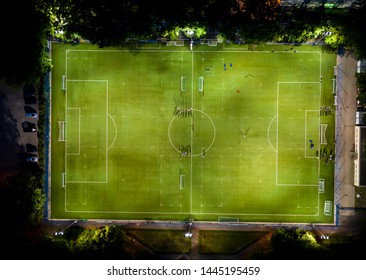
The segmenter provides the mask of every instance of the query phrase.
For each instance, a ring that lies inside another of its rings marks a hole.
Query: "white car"
[[[27,162],[38,162],[38,157],[36,156],[27,156],[26,159]]]
[[[37,118],[37,113],[31,112],[30,113],[26,113],[25,116],[31,118]]]

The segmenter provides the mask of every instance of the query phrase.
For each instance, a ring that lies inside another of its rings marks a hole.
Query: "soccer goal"
[[[66,173],[61,173],[62,177],[62,187],[65,187],[66,185]]]
[[[204,78],[203,77],[199,77],[198,84],[198,90],[199,92],[203,92],[204,86]]]
[[[324,215],[330,216],[332,212],[332,201],[325,201],[324,206]]]
[[[166,44],[168,46],[184,46],[184,40],[179,40],[175,41],[167,41]]]
[[[217,46],[218,42],[217,40],[208,40],[208,46]]]
[[[181,92],[184,92],[186,89],[186,77],[185,76],[181,76],[181,81],[180,86],[181,84],[180,88],[181,86]]]
[[[179,182],[180,188],[181,190],[184,189],[185,185],[185,174],[180,174],[179,179],[180,177]]]
[[[320,137],[321,139],[320,144],[322,144],[326,145],[327,143],[326,136],[327,124],[321,124],[320,127]]]
[[[66,121],[58,121],[59,129],[58,141],[65,141],[65,125]]]
[[[325,180],[323,179],[319,179],[318,182],[318,192],[320,193],[324,193],[325,191]]]
[[[66,90],[66,75],[63,75],[62,78],[62,90]]]

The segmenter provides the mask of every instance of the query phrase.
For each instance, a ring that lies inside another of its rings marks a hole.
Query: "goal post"
[[[327,143],[326,136],[327,124],[320,124],[320,144],[322,144],[326,145]]]
[[[324,202],[324,215],[330,216],[332,212],[332,201],[327,200],[327,201]]]
[[[166,44],[168,46],[184,46],[184,40],[178,40],[174,41],[167,41]]]
[[[181,80],[180,85],[182,93],[183,92],[186,90],[186,77],[185,76],[181,76]]]
[[[324,193],[325,191],[325,180],[323,179],[319,179],[318,182],[318,193]]]
[[[208,40],[208,46],[217,46],[218,42],[217,40]]]
[[[180,177],[179,183],[181,191],[183,188],[184,190],[185,184],[185,174],[180,174],[179,179]]]
[[[66,75],[63,75],[62,78],[62,90],[66,90]]]
[[[204,79],[203,77],[199,77],[198,82],[198,90],[199,92],[203,92],[204,86]]]
[[[66,121],[58,121],[59,129],[58,141],[65,141],[65,125]]]
[[[66,173],[61,173],[62,179],[62,187],[64,188],[66,185]]]

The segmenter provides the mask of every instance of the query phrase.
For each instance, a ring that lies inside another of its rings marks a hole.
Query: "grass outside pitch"
[[[325,191],[319,193],[319,177],[332,183],[333,167],[320,156],[320,151],[335,149],[329,144],[324,145],[320,140],[320,124],[328,124],[325,137],[332,138],[334,134],[334,116],[320,114],[320,106],[330,106],[332,101],[332,66],[335,62],[335,55],[323,53],[319,47],[301,46],[297,52],[280,51],[272,52],[270,45],[257,47],[255,52],[246,50],[231,50],[226,46],[195,46],[191,52],[188,46],[178,47],[161,46],[157,50],[101,49],[86,44],[76,46],[53,44],[51,149],[51,218],[110,219],[152,219],[183,220],[188,219],[218,221],[220,217],[231,217],[241,222],[306,222],[333,223],[333,215],[324,210],[325,201],[332,203],[334,189],[329,182]],[[64,121],[64,141],[58,141],[60,132],[59,121]]]

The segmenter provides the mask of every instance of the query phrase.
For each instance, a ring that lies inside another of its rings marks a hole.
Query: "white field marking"
[[[108,108],[109,88],[109,84],[108,80],[93,80],[74,79],[70,80],[67,80],[67,82],[102,82],[106,83],[106,113],[105,117],[106,121],[105,127],[106,125],[106,143],[105,147],[106,157],[105,165],[106,173],[106,177],[105,181],[65,181],[68,183],[107,183],[108,181],[108,147],[107,149],[108,143],[108,132],[109,134],[108,127],[108,115],[109,117]],[[65,154],[65,169],[67,173],[66,163],[67,161],[67,156],[71,154]],[[76,108],[68,107],[66,105],[66,110],[69,109],[79,109],[80,111],[80,108]],[[80,116],[79,119],[79,140],[80,138],[80,129],[81,131],[80,124]],[[77,155],[80,155],[80,139],[79,142],[79,154]],[[66,95],[67,97],[67,92]]]
[[[312,187],[316,187],[319,185],[311,184],[302,184],[296,183],[298,184],[278,184],[275,186],[301,186]]]
[[[307,136],[307,112],[318,112],[319,114],[319,110],[305,110],[305,136],[304,143],[305,141],[304,147],[305,147],[304,151],[305,149],[304,156],[306,158],[315,159],[318,157],[314,156],[307,156],[307,150],[308,144],[307,139],[308,141]],[[320,119],[319,117],[318,119]]]
[[[318,139],[319,139],[317,147],[316,147],[319,152],[320,150],[321,132],[320,130],[321,120],[319,116],[319,121],[318,125],[319,129],[318,133],[319,133]],[[319,101],[318,108],[320,108],[322,95],[322,91],[321,89],[322,83],[319,83]],[[320,177],[320,156],[316,159],[318,159],[318,180]],[[319,197],[318,199],[318,204],[319,202]]]
[[[206,147],[206,152],[210,149],[215,141],[216,137],[216,127],[212,119],[209,115],[204,112],[197,109],[193,109],[193,112],[199,112],[207,117],[211,122],[213,127],[214,133],[212,141],[209,147],[207,149]],[[169,142],[173,148],[175,150],[179,153],[180,152],[174,145],[171,138],[170,133],[170,129],[173,122],[176,117],[175,115],[170,122],[168,128],[168,136]],[[193,154],[191,154],[191,157],[197,156],[201,156],[202,152],[201,153]],[[193,141],[192,138],[192,129],[191,132],[191,141]],[[191,144],[192,149],[193,151],[193,148]],[[215,149],[214,147],[213,149]]]
[[[276,91],[277,97],[277,106],[276,104],[277,110],[277,139],[276,166],[276,186],[316,186],[311,184],[310,185],[306,184],[305,185],[301,184],[280,184],[278,181],[278,157],[279,151],[278,147],[279,141],[279,135],[278,137],[279,131],[278,129],[279,125],[279,93],[280,91],[279,86],[282,84],[299,84],[300,87],[302,83],[303,84],[322,84],[319,82],[303,82],[295,81],[292,81],[288,82],[277,82],[277,87]],[[319,176],[319,172],[320,172],[319,168],[320,166],[318,162],[318,178]],[[317,111],[319,110],[315,110],[313,111]],[[312,110],[307,110],[310,111]]]
[[[104,52],[109,53],[113,52],[128,53],[138,52],[139,53],[143,52],[150,53],[184,53],[193,52],[202,53],[202,51],[200,50],[192,50],[194,51],[186,50],[134,50],[98,50],[81,50],[67,49],[66,52]],[[234,50],[222,50],[218,51],[212,50],[206,50],[203,52],[212,53],[237,53],[244,52],[253,53],[253,52],[252,50],[242,50],[235,48]],[[321,54],[321,52],[319,51],[300,51],[297,53],[300,53]],[[254,53],[272,53],[272,51],[267,51],[255,50]],[[280,51],[276,51],[279,53],[289,53],[291,54],[293,52]]]
[[[108,115],[113,122],[115,129],[115,136],[113,140],[111,145],[109,146],[111,147],[108,147],[107,151],[113,146],[117,138],[117,134],[118,130],[116,123],[112,116],[108,113]]]
[[[242,213],[236,212],[238,213],[224,212],[203,212],[202,209],[206,206],[201,204],[201,212],[190,212],[184,211],[186,212],[174,211],[175,212],[169,211],[159,211],[161,212],[155,211],[105,211],[83,210],[69,210],[65,209],[65,212],[72,213],[102,213],[125,214],[149,214],[153,215],[158,214],[175,215],[186,214],[190,214],[197,215],[201,214],[208,215],[218,215],[222,216],[226,215],[247,216],[272,216],[276,217],[280,216],[289,217],[314,217],[319,216],[319,213],[313,214],[297,214],[279,213],[273,214],[275,213]],[[315,210],[318,207],[314,207]]]
[[[67,82],[68,68],[68,61],[67,57],[69,52],[69,50],[66,50],[65,53],[65,74],[66,78],[65,85],[65,108],[66,124],[67,122],[67,116],[68,98]],[[65,137],[65,145],[64,164],[64,171],[66,174],[67,170],[67,143],[67,128],[66,126]],[[64,208],[66,212],[66,207],[67,197],[66,188],[67,184],[66,182],[67,176],[65,176],[65,185],[64,204]]]
[[[194,62],[194,56],[192,51],[191,58],[191,99],[192,105],[191,103],[191,108],[194,108],[194,81],[193,83],[194,77],[194,65],[193,60]],[[191,181],[190,188],[190,212],[194,211],[193,210],[193,157],[191,154],[190,173],[191,171],[190,178],[190,183]],[[194,131],[190,130],[191,136],[190,142],[191,147],[191,151],[193,151],[193,132]],[[194,116],[195,114],[193,110],[191,120],[191,126],[194,126]]]
[[[81,112],[80,114],[81,109],[76,107],[69,107],[65,109],[68,110],[78,110],[78,152],[76,153],[68,153],[66,149],[65,152],[65,156],[70,155],[80,155],[81,147],[81,132],[80,134],[81,126]],[[66,135],[68,133],[65,133],[66,148],[67,147],[72,147],[68,144],[67,140]],[[69,115],[66,116],[68,117]],[[67,122],[67,117],[66,119]],[[67,132],[67,127],[66,130]]]
[[[273,122],[277,117],[277,115],[273,117],[268,126],[267,131],[267,139],[270,146],[275,152],[276,154],[277,152],[277,151],[273,146],[270,140],[270,128]],[[278,130],[278,125],[277,128]],[[278,143],[278,138],[277,141]],[[278,134],[277,135],[278,137]]]
[[[231,213],[234,215],[246,215],[250,216],[254,215],[265,216],[263,215],[270,216],[315,216],[313,215],[303,215],[293,214],[295,215],[289,214],[270,214],[272,213],[266,214],[245,214]],[[109,52],[123,52],[127,53],[132,51],[129,50],[66,50],[66,54],[70,51],[91,51],[98,52],[96,51]],[[107,211],[109,213],[135,213],[158,214],[162,212],[113,212]],[[148,52],[179,52],[183,52],[181,51],[175,50],[167,51],[164,50],[160,51],[145,51]],[[106,212],[104,211],[69,211],[72,212],[96,212],[94,213]],[[299,53],[320,53],[317,51],[302,51]],[[240,50],[235,50],[233,51],[227,51],[225,52],[235,53],[239,53],[244,51]],[[221,53],[224,51],[205,51],[208,52],[214,52]],[[175,214],[175,212],[164,212],[167,214]],[[269,52],[267,51],[255,51],[259,53],[262,52]],[[209,214],[221,214],[219,213],[206,213]],[[231,214],[229,213],[221,213],[224,214]],[[247,52],[253,52],[248,50]],[[189,212],[185,213],[189,215]],[[66,167],[66,162],[65,164],[65,169]],[[66,66],[67,68],[67,64],[66,62]],[[198,213],[195,214],[199,214],[199,211]]]

